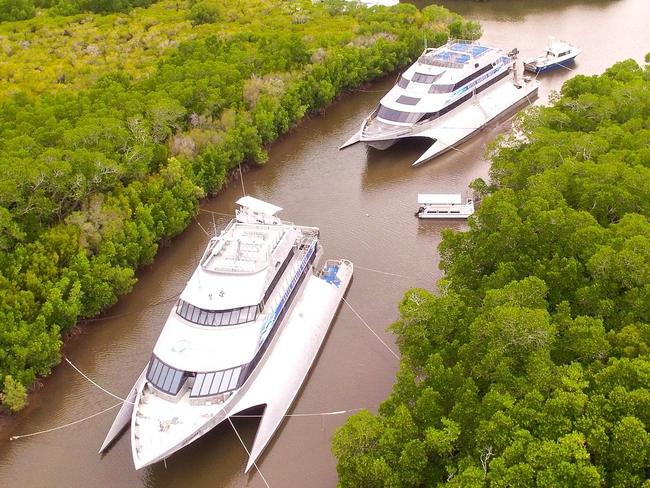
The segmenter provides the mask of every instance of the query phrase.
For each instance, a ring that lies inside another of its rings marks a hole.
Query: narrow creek
[[[346,94],[321,116],[309,120],[272,147],[268,164],[244,174],[247,193],[283,207],[283,219],[320,227],[326,257],[347,257],[356,264],[355,276],[346,299],[388,344],[394,345],[394,337],[385,329],[398,317],[397,305],[408,287],[434,288],[439,276],[437,248],[444,227],[463,228],[463,223],[419,222],[413,215],[417,193],[467,193],[467,185],[476,177],[486,178],[490,167],[483,157],[487,143],[510,126],[507,120],[491,126],[461,148],[415,170],[409,166],[426,147],[426,143],[401,143],[382,153],[357,145],[343,151],[337,150],[395,81],[395,73],[363,90]],[[30,399],[30,405],[0,429],[0,485],[26,487],[151,487],[264,487],[258,473],[243,474],[246,455],[230,427],[221,426],[161,464],[136,472],[133,467],[128,436],[123,436],[105,457],[96,453],[114,416],[115,410],[78,425],[47,434],[10,441],[7,437],[42,430],[79,419],[111,406],[116,401],[93,386],[63,362]],[[583,48],[574,71],[559,70],[544,76],[538,104],[573,74],[596,74],[619,60],[632,57],[641,62],[650,45],[646,0],[527,1],[524,6],[507,0],[447,0],[443,5],[483,24],[485,42],[508,49],[518,46],[522,59],[542,51],[550,34]],[[99,384],[120,395],[126,394],[146,363],[173,301],[169,299],[181,291],[208,239],[195,222],[158,255],[153,265],[141,270],[136,288],[100,319],[88,325],[66,345],[64,353]],[[342,306],[318,359],[292,410],[297,414],[363,408],[374,410],[390,391],[398,365],[394,357],[377,341],[346,305]],[[330,451],[331,436],[346,416],[288,418],[258,464],[271,487],[330,487],[336,484],[335,460]],[[203,227],[224,225],[234,210],[234,202],[242,193],[238,181],[204,206],[198,218]],[[246,441],[251,442],[258,421],[240,418],[235,424]]]

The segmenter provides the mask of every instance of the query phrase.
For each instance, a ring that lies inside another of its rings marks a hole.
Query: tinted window
[[[156,356],[152,356],[147,372],[146,379],[157,389],[172,395],[176,395],[180,390],[187,376],[185,372],[171,367],[159,360]]]
[[[191,397],[210,396],[234,390],[239,386],[239,379],[241,374],[242,366],[214,372],[204,373],[197,373],[195,382],[190,395]]]
[[[401,76],[398,82],[398,86],[402,88],[407,88],[408,85],[410,81],[403,76]]]
[[[381,105],[377,116],[383,119],[395,122],[408,123],[414,123],[418,121],[423,114],[421,113],[400,111],[388,108],[382,105]]]
[[[430,84],[437,80],[441,75],[434,75],[419,73],[415,73],[412,79],[412,81],[420,83],[429,84]]]
[[[454,85],[448,84],[443,84],[445,85],[437,84],[439,85],[434,84],[433,86],[432,84],[429,90],[429,93],[434,94],[444,93],[448,93],[452,91],[454,87]]]
[[[408,105],[416,105],[420,100],[420,98],[409,97],[407,96],[401,95],[397,100],[398,103],[400,103]]]
[[[230,325],[237,325],[255,320],[259,309],[257,305],[222,311],[214,311],[201,309],[179,299],[176,309],[176,313],[181,317],[195,324],[211,326]]]

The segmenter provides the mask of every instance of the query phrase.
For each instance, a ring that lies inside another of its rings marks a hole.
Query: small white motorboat
[[[462,198],[461,194],[418,194],[418,201],[419,207],[414,216],[425,219],[466,219],[475,212],[474,201],[469,198],[466,203],[462,203]]]
[[[582,50],[564,41],[551,39],[545,53],[536,57],[524,61],[524,68],[529,71],[536,73],[540,73],[562,67],[567,69],[570,64],[574,63],[576,57]]]

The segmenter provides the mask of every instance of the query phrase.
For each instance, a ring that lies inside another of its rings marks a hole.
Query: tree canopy
[[[446,272],[437,296],[419,288],[408,291],[400,305],[401,319],[393,325],[403,358],[394,389],[375,415],[365,411],[351,417],[336,433],[333,444],[341,486],[361,487],[450,486],[544,486],[647,486],[650,473],[650,184],[650,69],[625,60],[598,76],[579,76],[567,81],[551,107],[536,107],[517,119],[515,135],[500,139],[492,149],[491,185],[475,184],[488,194],[466,232],[447,231],[440,246],[441,268]]]

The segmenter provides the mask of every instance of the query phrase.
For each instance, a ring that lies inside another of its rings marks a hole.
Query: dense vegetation
[[[367,9],[343,1],[314,2],[241,0],[234,2],[207,0],[185,4],[165,0],[127,14],[56,17],[48,13],[23,22],[0,24],[1,42],[12,60],[1,79],[0,102],[0,387],[4,404],[15,410],[24,404],[26,388],[59,361],[60,336],[80,319],[98,314],[134,285],[134,269],[153,260],[159,242],[181,232],[196,214],[199,197],[220,190],[230,170],[242,161],[265,162],[265,147],[305,115],[327,105],[341,91],[395,70],[420,53],[425,35],[430,45],[443,43],[449,34],[463,37],[477,35],[477,27],[436,6],[419,11],[411,5]],[[36,64],[16,65],[13,58],[26,59],[24,51],[32,51]],[[44,76],[35,76],[20,71],[33,68]],[[73,49],[58,50],[59,41]],[[166,35],[171,43],[159,44]]]
[[[55,15],[72,15],[84,12],[109,13],[110,12],[124,12],[136,7],[147,7],[156,0],[0,0],[0,21],[16,21],[29,19],[34,17],[37,13],[37,8],[44,9],[44,13]]]
[[[482,188],[488,195],[466,233],[447,232],[440,247],[445,278],[440,284],[440,297],[418,288],[408,291],[400,305],[401,319],[393,326],[402,354],[401,367],[394,389],[376,416],[366,411],[353,416],[336,434],[333,445],[341,486],[368,487],[432,486],[445,483],[461,487],[649,486],[650,458],[650,67],[627,61],[615,65],[600,76],[578,76],[567,82],[551,107],[537,108],[520,120],[518,134],[495,147],[491,175],[494,186]]]

